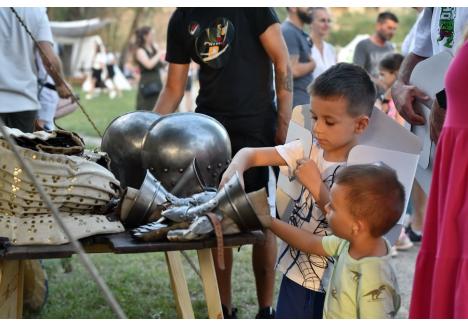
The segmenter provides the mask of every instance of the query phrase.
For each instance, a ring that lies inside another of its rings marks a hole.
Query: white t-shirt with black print
[[[276,268],[284,274],[288,278],[304,287],[314,291],[324,292],[328,284],[329,275],[333,261],[331,258],[308,254],[297,250],[283,241],[281,241]],[[302,187],[301,193],[299,197],[294,199],[294,207],[289,220],[290,224],[318,235],[323,236],[331,234],[325,216],[320,209],[315,203],[315,201],[307,188]],[[335,176],[339,169],[345,167],[347,162],[328,162],[323,157],[323,150],[313,143],[310,157],[317,165],[326,186],[330,189],[334,182]],[[290,178],[297,166],[296,161],[303,158],[302,144],[300,140],[296,140],[284,145],[276,146],[275,148],[288,165],[288,171]]]

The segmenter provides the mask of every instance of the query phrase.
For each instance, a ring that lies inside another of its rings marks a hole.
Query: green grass
[[[121,98],[109,99],[108,95],[102,92],[98,97],[88,100],[85,99],[85,94],[80,91],[76,92],[80,95],[80,102],[82,106],[96,125],[99,131],[103,134],[106,128],[113,119],[125,113],[130,112],[135,110],[136,96],[135,90],[123,92],[123,96]],[[64,129],[76,132],[82,135],[98,137],[92,126],[79,107],[75,112],[56,121],[57,125]]]
[[[92,254],[91,258],[95,265],[129,318],[178,318],[170,284],[169,275],[163,253],[146,253],[121,255],[111,254]],[[39,313],[25,312],[25,318],[116,318],[98,288],[80,263],[78,257],[74,256],[70,260],[73,270],[69,273],[65,273],[60,259],[43,260],[48,275],[49,295],[47,303]],[[251,246],[245,246],[238,252],[234,250],[234,263],[232,283],[232,290],[233,305],[239,309],[238,316],[242,318],[254,318],[257,311],[256,291],[251,262]],[[112,100],[105,94],[90,100],[86,100],[84,94],[80,92],[81,103],[102,133],[115,117],[134,110],[136,98],[135,91],[124,92],[123,97]],[[207,309],[200,279],[182,257],[185,273],[196,318],[207,318]],[[79,108],[78,108],[75,112],[57,121],[59,127],[76,132],[82,136],[98,136]],[[192,260],[196,265],[198,261],[195,251],[187,251]]]
[[[169,275],[163,253],[137,254],[120,255],[112,254],[92,254],[91,259],[106,282],[124,311],[129,318],[177,318],[175,303],[170,285]],[[48,275],[49,289],[49,295],[47,303],[39,313],[25,312],[25,318],[45,318],[49,319],[64,318],[80,319],[85,318],[112,318],[116,317],[105,301],[100,291],[75,256],[71,258],[72,272],[65,273],[60,259],[43,260]],[[233,287],[233,305],[239,309],[238,318],[253,318],[257,312],[256,292],[251,262],[251,246],[245,246],[238,252],[234,250]],[[184,268],[194,312],[196,318],[207,318],[207,309],[201,282],[196,273],[192,270],[187,262],[182,258]],[[195,251],[187,251],[188,255],[197,266],[197,257]]]

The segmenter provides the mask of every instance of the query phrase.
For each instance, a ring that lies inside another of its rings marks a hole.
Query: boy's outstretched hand
[[[241,185],[245,190],[243,175],[243,170],[239,168],[239,166],[234,161],[234,159],[225,171],[222,176],[221,179],[218,189],[221,189],[236,173],[237,171],[239,178],[239,180]]]

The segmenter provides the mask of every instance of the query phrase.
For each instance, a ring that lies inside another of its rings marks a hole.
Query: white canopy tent
[[[109,20],[102,20],[98,18],[92,18],[94,19],[62,22],[56,22],[52,21],[50,24],[55,42],[59,45],[60,50],[60,55],[63,65],[65,74],[74,77],[86,77],[91,69],[93,57],[95,52],[96,43],[106,48],[101,38],[97,33],[104,27],[111,23]],[[123,90],[131,89],[130,85],[123,75],[117,65],[114,66],[115,76],[115,80],[119,88]]]

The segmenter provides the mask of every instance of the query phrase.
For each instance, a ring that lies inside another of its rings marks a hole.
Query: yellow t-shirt
[[[397,281],[394,270],[391,264],[390,248],[390,244],[386,241],[388,252],[387,256],[379,257],[367,257],[356,260],[349,255],[349,241],[333,236],[324,236],[321,241],[325,251],[331,256],[335,257],[335,262],[330,281],[326,295],[324,307],[324,318],[344,318],[348,319],[365,318],[394,318],[400,307],[400,296]]]

